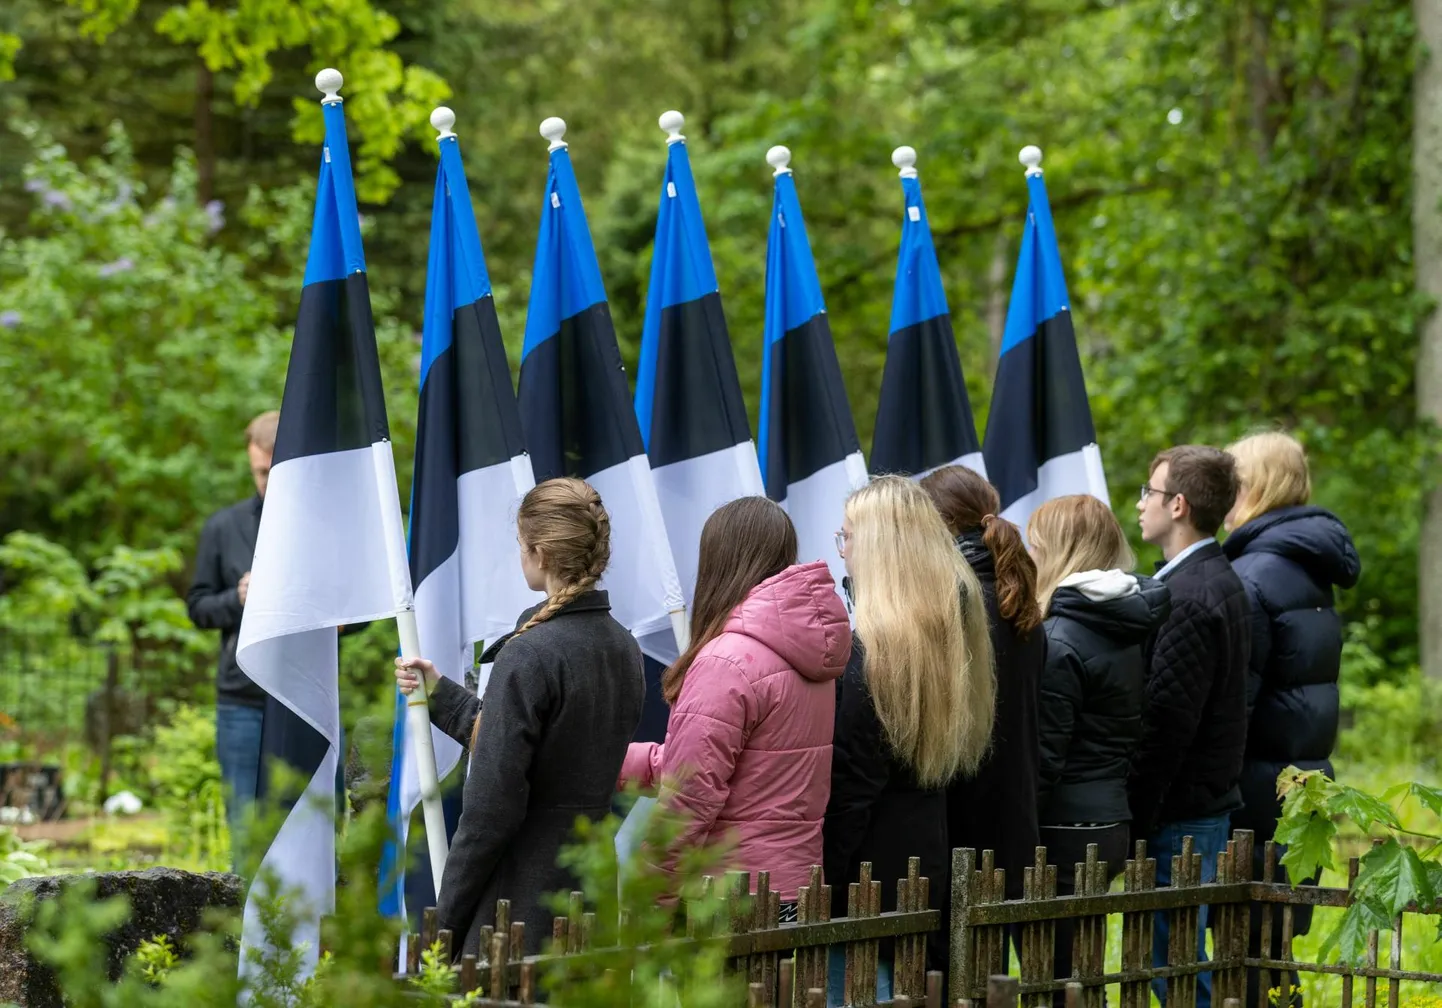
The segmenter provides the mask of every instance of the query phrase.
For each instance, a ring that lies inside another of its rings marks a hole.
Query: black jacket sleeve
[[[1136,834],[1150,833],[1157,824],[1156,819],[1171,784],[1194,741],[1217,673],[1219,635],[1213,631],[1215,616],[1191,600],[1174,598],[1170,615],[1159,630],[1153,645],[1147,682],[1142,740],[1132,759],[1128,795]]]
[[[463,686],[443,676],[431,689],[429,700],[431,722],[438,729],[465,747],[469,747],[475,720],[481,709],[481,699]]]
[[[1084,666],[1074,650],[1055,640],[1048,640],[1046,660],[1041,678],[1038,735],[1040,759],[1038,777],[1037,807],[1043,808],[1065,765],[1083,698]]]
[[[875,803],[886,788],[890,777],[887,742],[862,672],[862,651],[854,645],[848,666],[839,682],[832,755],[831,792],[826,811],[823,835],[823,858],[824,878],[834,887],[845,887],[845,880],[851,878],[851,861],[866,836]]]
[[[222,515],[218,515],[205,522],[198,545],[194,578],[187,595],[187,609],[192,622],[200,629],[236,630],[240,626],[243,609],[235,586],[225,584],[222,569],[220,530],[217,524]]]
[[[549,717],[555,694],[552,672],[525,639],[512,640],[497,657],[485,691],[483,724],[472,757],[464,788],[462,811],[443,874],[438,903],[439,924],[457,934],[465,934],[476,914],[491,877],[525,819],[529,803],[531,763]],[[450,718],[451,727],[460,727],[463,717]]]

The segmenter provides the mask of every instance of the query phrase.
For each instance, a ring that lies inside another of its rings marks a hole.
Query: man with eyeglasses
[[[1134,838],[1146,838],[1149,856],[1156,858],[1158,884],[1170,885],[1172,857],[1181,853],[1183,836],[1192,836],[1195,852],[1202,855],[1202,881],[1215,880],[1217,853],[1226,847],[1232,811],[1242,806],[1239,784],[1247,731],[1246,689],[1251,613],[1246,590],[1214,537],[1237,496],[1235,461],[1226,453],[1210,447],[1187,445],[1164,450],[1153,460],[1148,482],[1142,486],[1137,506],[1143,540],[1161,548],[1165,560],[1156,575],[1171,591],[1172,610],[1150,645],[1143,740],[1134,755],[1128,788]],[[1166,966],[1169,940],[1167,914],[1158,912],[1153,931],[1153,965]],[[1211,976],[1205,972],[1198,977],[1197,1007],[1210,1008]],[[1206,907],[1202,907],[1198,928],[1199,960],[1205,961]],[[1163,1005],[1167,1003],[1165,978],[1151,984]]]

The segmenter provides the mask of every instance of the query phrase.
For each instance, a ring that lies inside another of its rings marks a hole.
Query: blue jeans
[[[227,822],[231,836],[233,868],[242,865],[241,848],[243,844],[246,812],[256,801],[259,778],[263,717],[263,708],[218,702],[216,709],[216,750],[225,793]]]
[[[1156,860],[1157,885],[1166,887],[1172,883],[1172,857],[1181,853],[1183,836],[1193,837],[1193,852],[1202,855],[1202,883],[1216,881],[1217,854],[1225,848],[1229,837],[1230,815],[1224,815],[1164,824],[1147,841],[1148,854]],[[1152,964],[1159,967],[1167,965],[1169,942],[1168,912],[1158,911],[1155,916]],[[1212,980],[1211,973],[1198,974],[1196,1008],[1210,1008]],[[1198,927],[1198,962],[1208,962],[1205,952],[1208,908],[1205,904],[1200,907]],[[1151,981],[1152,988],[1162,1005],[1166,1006],[1167,978],[1158,978]]]
[[[845,991],[845,946],[831,946],[828,956],[827,1001],[828,1008],[839,1008],[843,1003]],[[883,1002],[892,1000],[892,963],[890,959],[879,956],[877,975],[876,1001]]]

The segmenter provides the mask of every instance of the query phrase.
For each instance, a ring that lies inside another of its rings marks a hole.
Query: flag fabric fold
[[[682,592],[688,607],[694,596],[699,542],[703,524],[716,508],[738,497],[765,494],[747,416],[684,137],[670,140],[660,199],[635,395],[635,412],[652,473]]]
[[[1059,250],[1041,169],[1026,159],[1029,204],[1007,317],[984,440],[985,467],[1002,500],[1003,516],[1024,529],[1032,511],[1049,499],[1072,494],[1090,494],[1107,504],[1109,499],[1076,340]]]
[[[337,627],[396,615],[411,604],[410,580],[349,156],[342,103],[332,95],[324,105],[325,135],[308,260],[287,375],[269,481],[237,649],[238,663],[248,676],[323,739],[313,766],[295,767],[309,783],[284,820],[262,860],[260,874],[248,892],[243,921],[240,968],[243,979],[255,973],[251,954],[268,949],[257,906],[273,877],[299,917],[290,945],[304,950],[304,970],[312,970],[317,957],[320,916],[333,910],[336,865],[334,799],[340,740]]]
[[[438,140],[440,157],[434,192],[422,341],[419,405],[409,527],[409,564],[421,650],[445,677],[464,686],[466,672],[474,663],[474,644],[509,633],[521,611],[543,598],[527,587],[520,566],[514,518],[521,499],[534,483],[484,257],[456,137],[452,133]],[[421,798],[414,740],[407,737],[405,698],[397,692],[388,811],[394,833],[381,864],[380,891],[382,913],[405,917],[405,851],[409,822]],[[462,747],[439,730],[431,729],[439,779],[444,779],[458,764]]]
[[[878,404],[870,461],[871,472],[919,476],[949,464],[962,464],[985,476],[985,470],[928,219],[915,169],[906,167],[901,176],[904,210],[886,361]]]
[[[834,345],[814,261],[791,171],[782,164],[775,176],[766,268],[764,346],[758,446],[759,462],[768,495],[786,508],[796,527],[801,562],[827,561],[839,587],[845,572],[833,538],[842,525],[845,499],[868,479]]]
[[[521,420],[537,482],[561,476],[579,477],[593,486],[605,504],[611,522],[611,561],[601,585],[610,591],[613,615],[648,648],[654,635],[663,642],[671,636],[671,613],[680,611],[684,604],[650,467],[629,390],[580,193],[566,146],[558,141],[552,148],[533,272],[518,391]]]

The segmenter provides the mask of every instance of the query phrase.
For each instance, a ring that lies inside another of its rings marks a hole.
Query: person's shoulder
[[[213,530],[230,527],[252,515],[256,507],[256,498],[252,496],[221,508],[211,514],[205,521],[203,526],[203,530]]]

